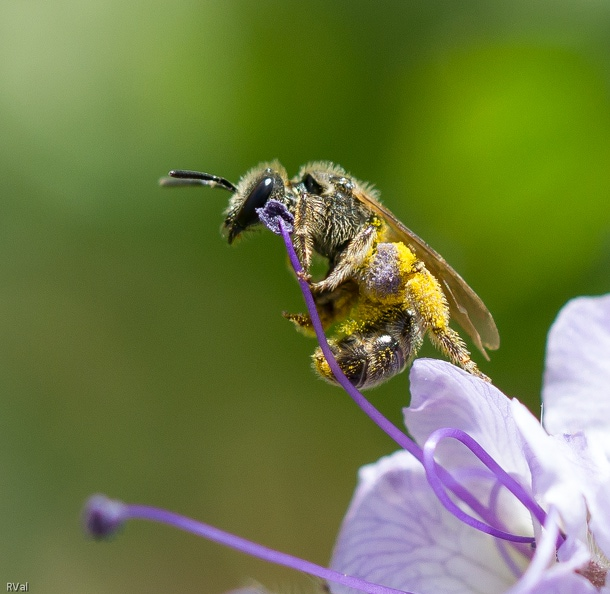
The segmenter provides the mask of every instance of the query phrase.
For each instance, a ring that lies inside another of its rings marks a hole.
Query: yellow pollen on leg
[[[426,271],[422,271],[414,274],[408,283],[408,290],[411,295],[411,301],[417,305],[418,311],[429,327],[443,329],[447,327],[448,323],[448,307],[444,296],[436,279]]]

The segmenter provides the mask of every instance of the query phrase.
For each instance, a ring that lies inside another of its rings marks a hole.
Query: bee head
[[[240,180],[225,212],[226,216],[222,229],[230,244],[244,231],[261,223],[256,210],[263,207],[269,199],[275,199],[285,203],[285,185],[286,175],[280,165],[279,168],[262,165],[249,172]]]
[[[235,185],[224,178],[206,173],[187,170],[173,170],[169,172],[169,177],[161,178],[160,185],[165,186],[175,186],[202,185],[221,188],[230,191],[232,195],[225,213],[226,217],[221,229],[230,244],[244,231],[261,223],[255,210],[263,207],[271,197],[285,203],[287,201],[285,192],[287,175],[282,166],[276,162],[268,164],[262,164],[251,170]]]

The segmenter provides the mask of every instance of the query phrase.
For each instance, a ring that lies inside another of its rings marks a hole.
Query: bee
[[[451,318],[463,329],[487,360],[486,350],[499,348],[499,334],[491,314],[482,301],[455,270],[436,251],[399,221],[393,213],[379,202],[377,191],[370,185],[357,180],[339,166],[328,162],[312,162],[302,167],[296,177],[290,179],[286,171],[277,161],[261,164],[246,173],[236,185],[221,177],[196,171],[175,170],[159,181],[163,186],[200,185],[225,189],[231,193],[222,230],[230,244],[245,233],[262,225],[256,212],[272,198],[282,203],[294,217],[294,226],[291,236],[305,278],[309,283],[324,329],[335,326],[336,333],[329,340],[329,345],[341,369],[353,385],[361,389],[372,388],[388,380],[409,366],[426,336],[453,362],[475,376],[490,381],[478,368],[460,335],[449,324]],[[313,356],[313,367],[322,378],[333,384],[338,384],[319,346]],[[283,314],[301,330],[311,334],[312,324],[308,314]],[[326,259],[328,266],[323,278],[313,279],[311,273],[314,254]]]

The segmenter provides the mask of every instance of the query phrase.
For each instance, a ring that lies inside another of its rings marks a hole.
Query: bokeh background
[[[396,449],[341,392],[317,380],[308,367],[314,342],[297,334],[279,312],[303,309],[279,239],[266,232],[229,248],[218,233],[228,194],[203,188],[160,189],[156,181],[172,167],[211,171],[235,181],[257,162],[278,157],[291,173],[310,159],[330,159],[377,185],[387,206],[450,261],[485,300],[500,328],[502,346],[488,364],[475,356],[499,388],[538,411],[546,333],[559,308],[571,297],[610,291],[610,3],[579,0],[470,2],[409,1],[149,1],[3,0],[0,6],[0,246],[0,582],[29,581],[31,592],[223,592],[252,577],[273,588],[303,578],[162,526],[133,523],[109,543],[90,542],[81,532],[79,513],[91,492],[169,508],[325,565],[354,487],[358,467]],[[370,394],[372,401],[396,422],[409,399],[408,373]]]

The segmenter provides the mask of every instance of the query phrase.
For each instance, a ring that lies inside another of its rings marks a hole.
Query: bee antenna
[[[171,170],[168,177],[164,177],[159,180],[160,186],[179,186],[202,185],[212,187],[217,187],[225,189],[231,192],[237,192],[237,187],[229,181],[224,178],[207,173],[187,170]]]

